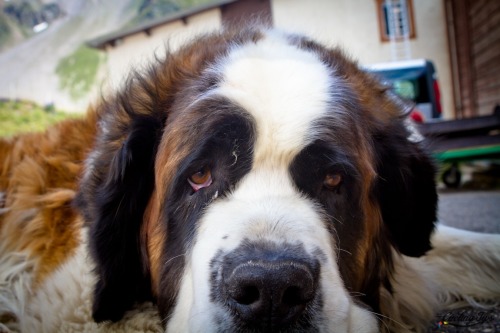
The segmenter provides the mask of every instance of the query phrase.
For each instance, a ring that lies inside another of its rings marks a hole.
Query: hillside
[[[103,70],[105,59],[104,53],[85,47],[85,41],[121,28],[157,18],[176,10],[208,1],[203,0],[46,0],[4,0],[4,7],[13,3],[32,3],[34,15],[24,15],[18,11],[6,14],[5,10],[0,13],[0,40],[3,32],[8,31],[4,48],[9,47],[0,52],[0,98],[9,99],[22,99],[31,100],[43,105],[55,103],[58,109],[64,109],[70,111],[83,111],[88,103],[99,91],[99,78],[105,75]],[[54,3],[58,5],[59,14],[51,20],[43,20],[43,9]],[[37,29],[41,29],[37,34],[33,31]],[[19,21],[18,16],[25,18]]]
[[[132,1],[90,1],[68,0],[60,2],[62,9],[65,13],[64,17],[55,21],[45,30],[25,40],[20,44],[0,53],[0,97],[11,99],[19,98],[33,100],[43,105],[52,103],[57,100],[58,108],[73,110],[83,109],[87,103],[86,99],[75,100],[66,92],[62,90],[56,70],[61,59],[69,56],[80,47],[85,40],[116,29],[133,17],[133,12],[131,6]]]

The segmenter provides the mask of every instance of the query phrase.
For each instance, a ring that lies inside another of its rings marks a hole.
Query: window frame
[[[386,14],[384,11],[384,7],[387,0],[376,0],[377,12],[379,29],[380,39],[383,42],[389,42],[392,40],[390,35],[386,34],[388,18],[386,18]],[[406,1],[406,5],[408,21],[408,35],[409,39],[415,39],[416,35],[415,22],[414,18],[413,1],[411,0],[403,0]],[[394,40],[399,41],[404,39],[404,35],[398,35],[394,37]],[[395,2],[400,0],[390,0]]]

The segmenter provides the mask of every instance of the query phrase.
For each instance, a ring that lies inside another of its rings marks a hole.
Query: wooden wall
[[[500,0],[446,0],[446,11],[453,69],[453,78],[456,85],[455,92],[456,118],[463,118],[478,115],[487,115],[492,113],[495,106],[500,104]]]

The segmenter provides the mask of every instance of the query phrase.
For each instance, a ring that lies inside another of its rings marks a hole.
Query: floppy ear
[[[134,114],[130,111],[114,111],[113,120],[102,126],[114,126],[105,129],[99,138],[93,153],[87,162],[87,172],[82,180],[77,202],[78,207],[90,225],[89,245],[95,264],[97,279],[94,292],[93,317],[96,322],[108,320],[117,321],[123,316],[124,312],[131,308],[135,303],[151,299],[150,279],[147,264],[142,261],[140,231],[144,212],[154,187],[154,161],[163,122],[151,116]],[[115,107],[108,104],[107,108]]]
[[[374,141],[377,158],[377,169],[378,177],[375,187],[375,194],[379,201],[383,220],[393,243],[400,252],[408,256],[419,257],[431,249],[430,238],[436,220],[437,198],[435,179],[435,168],[431,159],[423,150],[418,143],[409,140],[410,134],[403,122],[399,120],[376,135]]]

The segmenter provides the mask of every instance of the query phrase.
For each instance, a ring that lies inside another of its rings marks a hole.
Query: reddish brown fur
[[[52,127],[45,132],[20,135],[11,139],[0,139],[0,159],[3,163],[0,170],[0,190],[6,193],[5,213],[0,215],[0,239],[5,250],[26,253],[35,261],[35,281],[40,281],[47,274],[51,272],[70,256],[78,244],[79,232],[82,221],[71,206],[71,202],[75,195],[77,180],[81,174],[84,158],[92,146],[96,130],[96,116],[91,111],[85,119],[67,120]]]
[[[162,230],[162,225],[158,222],[160,221],[159,212],[160,212],[159,205],[160,200],[158,199],[156,195],[153,195],[145,212],[144,219],[144,223],[141,230],[142,234],[143,244],[145,244],[144,253],[145,260],[149,263],[149,268],[151,275],[151,283],[153,295],[156,296],[158,292],[159,280],[159,273],[161,268],[161,264],[160,260],[163,249],[163,245],[166,241],[165,234],[165,230]]]

